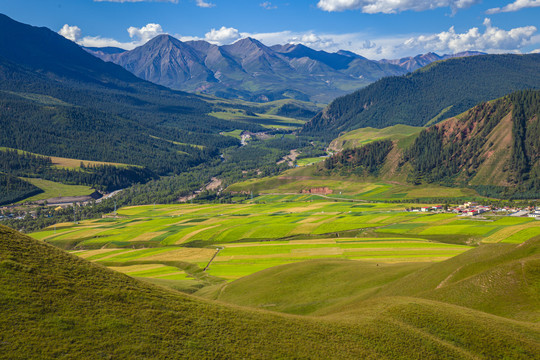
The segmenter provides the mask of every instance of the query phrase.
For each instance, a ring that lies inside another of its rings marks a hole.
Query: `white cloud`
[[[150,23],[145,26],[140,28],[133,27],[129,27],[127,30],[129,34],[130,38],[134,39],[138,42],[144,44],[149,40],[159,35],[164,33],[162,29],[161,25],[152,23]]]
[[[408,10],[421,11],[430,10],[443,7],[450,7],[454,12],[459,9],[467,8],[481,1],[482,0],[319,0],[317,6],[322,10],[330,12],[340,11],[361,9],[362,12],[371,14],[380,13],[397,13]]]
[[[540,54],[540,49],[536,49],[534,50],[533,50],[529,53],[534,54]]]
[[[72,41],[77,42],[80,38],[82,34],[82,32],[80,28],[76,26],[70,26],[66,23],[60,30],[58,33],[68,39]]]
[[[142,45],[156,36],[164,33],[161,26],[158,24],[154,24],[150,23],[140,28],[130,27],[127,30],[132,41],[128,42],[121,42],[111,38],[106,38],[99,36],[86,36],[82,37],[82,32],[80,28],[76,26],[71,26],[66,23],[58,33],[82,46],[89,47],[117,47],[129,50],[133,49],[138,46]]]
[[[501,8],[497,7],[498,8],[492,8],[487,10],[486,13],[491,14],[499,13],[504,12],[513,12],[521,10],[525,8],[540,7],[540,0],[515,0],[515,2],[509,4]]]
[[[262,3],[261,2],[260,6],[267,10],[277,9],[277,6],[272,4],[270,1],[266,1]]]
[[[530,26],[515,28],[508,31],[492,26],[490,19],[486,18],[484,21],[485,30],[483,33],[476,27],[470,29],[464,33],[457,33],[453,26],[447,31],[431,35],[424,35],[408,39],[404,44],[404,48],[417,49],[422,49],[431,51],[448,52],[458,52],[472,50],[476,50],[495,53],[508,52],[517,52],[525,46],[530,44],[537,29],[535,26]]]
[[[231,27],[229,28],[222,26],[219,30],[211,29],[211,31],[205,34],[205,40],[212,43],[219,44],[227,44],[235,41],[246,36],[244,36],[236,29]]]
[[[246,37],[253,37],[268,46],[288,43],[303,44],[317,50],[332,52],[340,50],[347,50],[352,51],[370,59],[392,59],[415,55],[428,52],[453,53],[470,50],[482,51],[489,53],[506,53],[531,52],[540,45],[540,35],[536,26],[526,26],[506,30],[494,27],[489,19],[484,19],[484,31],[476,27],[458,33],[454,27],[442,32],[434,34],[407,34],[382,37],[367,33],[351,33],[339,34],[319,33],[312,31],[297,32],[289,31],[266,33],[252,33],[242,32],[235,28],[223,26],[217,29],[211,29],[204,37],[175,35],[180,41],[199,40],[205,40],[211,43],[219,45],[229,44]],[[93,47],[113,46],[129,50],[141,45],[152,38],[164,32],[159,24],[148,24],[140,28],[130,27],[128,31],[132,41],[123,43],[114,39],[88,36],[82,37],[81,30],[77,27],[66,24],[58,33],[84,46]]]
[[[196,0],[196,4],[198,7],[209,8],[214,7],[215,5],[215,4],[207,2],[204,0]]]

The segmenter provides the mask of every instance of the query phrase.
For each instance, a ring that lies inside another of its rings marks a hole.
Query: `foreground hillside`
[[[352,94],[337,99],[304,126],[304,134],[322,136],[330,141],[342,132],[365,127],[382,128],[398,124],[417,126],[426,126],[462,113],[480,102],[495,99],[517,90],[540,87],[540,54],[529,55],[486,55],[453,59],[434,63],[405,76],[384,78],[373,84]]]
[[[148,285],[90,263],[4,227],[0,227],[0,322],[1,358],[120,358],[394,358],[398,359],[453,358],[531,358],[538,354],[540,332],[535,324],[515,321],[454,305],[429,300],[404,297],[390,298],[364,303],[353,312],[340,317],[325,319],[294,317],[215,304]]]
[[[274,267],[237,280],[231,283],[201,290],[197,294],[230,303],[254,307],[261,307],[280,312],[338,317],[350,312],[358,312],[365,302],[374,302],[390,296],[408,296],[435,300],[518,320],[538,323],[540,319],[540,300],[537,287],[540,283],[540,237],[523,243],[513,244],[504,243],[484,245],[442,262],[430,265],[409,263],[393,264],[377,264],[357,261],[317,260]]]

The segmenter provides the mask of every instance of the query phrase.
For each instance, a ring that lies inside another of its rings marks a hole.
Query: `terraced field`
[[[192,204],[126,207],[118,210],[118,217],[84,221],[78,224],[66,223],[32,234],[32,236],[73,252],[79,256],[134,276],[159,281],[167,281],[193,289],[224,280],[233,280],[273,266],[315,259],[350,259],[386,264],[391,263],[438,262],[457,255],[480,243],[506,242],[519,243],[540,235],[540,222],[527,218],[514,218],[498,216],[486,216],[484,220],[459,217],[455,215],[406,212],[407,204],[364,203],[328,201],[313,195],[266,195],[245,204]]]

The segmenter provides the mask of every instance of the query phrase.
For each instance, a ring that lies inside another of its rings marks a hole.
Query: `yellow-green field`
[[[43,200],[57,197],[76,196],[83,196],[92,194],[95,190],[87,186],[81,185],[68,185],[56,182],[35,178],[21,178],[24,180],[29,182],[45,191],[39,194],[23,200],[22,202]]]
[[[416,127],[400,124],[382,129],[370,128],[371,127],[358,129],[346,133],[336,139],[330,144],[329,148],[333,150],[340,151],[344,149],[350,149],[360,147],[374,141],[386,139],[399,140],[419,134],[424,127]]]
[[[314,157],[312,158],[304,158],[296,160],[296,164],[299,166],[307,166],[315,164],[325,160],[325,157]]]
[[[233,280],[273,266],[315,259],[349,259],[380,263],[431,262],[441,261],[459,254],[482,242],[521,242],[540,235],[540,222],[531,219],[488,216],[483,220],[465,218],[450,214],[429,214],[405,211],[408,204],[357,203],[314,200],[312,195],[258,197],[250,204],[192,204],[126,207],[118,210],[118,217],[84,221],[78,224],[66,223],[32,234],[33,237],[72,251],[79,256],[109,266],[133,276],[174,281],[191,281],[190,285],[202,286],[219,278]],[[206,272],[201,271],[213,260]],[[265,203],[254,203],[265,199]]]
[[[81,162],[85,166],[93,166],[106,165],[120,167],[124,167],[133,166],[127,164],[107,162],[97,161],[84,160],[51,156],[40,154],[33,153],[21,150],[4,147],[0,147],[0,151],[15,150],[19,153],[25,153],[35,155],[37,156],[50,157],[53,165],[54,166],[59,168],[72,169],[80,168]]]

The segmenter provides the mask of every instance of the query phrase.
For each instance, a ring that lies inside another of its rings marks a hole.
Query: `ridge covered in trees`
[[[365,88],[335,100],[304,126],[303,133],[310,136],[322,137],[329,141],[335,138],[342,132],[364,127],[382,128],[397,124],[417,126],[425,126],[457,115],[484,101],[495,99],[517,90],[540,88],[540,53],[527,55],[486,55],[452,59],[433,63],[408,75],[383,78]]]

